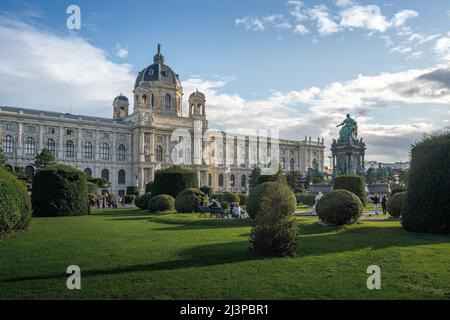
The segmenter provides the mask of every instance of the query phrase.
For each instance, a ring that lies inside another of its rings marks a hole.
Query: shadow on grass
[[[179,259],[161,262],[146,264],[141,264],[93,270],[82,270],[82,276],[87,277],[104,276],[121,274],[125,273],[140,272],[163,271],[190,268],[195,268],[212,266],[256,260],[269,259],[254,254],[248,251],[248,241],[235,242],[212,244],[202,245],[182,251],[179,255]],[[8,279],[0,280],[0,283],[4,283],[37,280],[47,280],[63,278],[67,278],[68,275],[64,273],[49,274],[32,276],[19,277]]]
[[[249,219],[228,219],[210,218],[194,220],[190,220],[179,218],[172,218],[168,219],[153,217],[149,217],[149,221],[162,224],[168,225],[172,225],[172,227],[168,227],[158,228],[154,230],[169,231],[187,230],[200,229],[220,229],[242,227],[249,227],[252,225],[253,221]]]

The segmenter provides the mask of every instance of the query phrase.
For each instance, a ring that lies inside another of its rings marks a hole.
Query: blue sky
[[[4,1],[0,3],[0,39],[7,49],[0,53],[0,104],[110,116],[112,98],[122,90],[129,98],[136,73],[152,62],[156,44],[161,42],[166,61],[181,77],[186,95],[198,88],[207,94],[211,124],[217,127],[262,126],[268,123],[282,130],[282,136],[301,138],[306,135],[323,136],[329,141],[337,132],[334,126],[347,111],[359,116],[361,133],[372,147],[368,149],[368,156],[382,161],[407,160],[409,144],[424,133],[449,126],[449,83],[433,76],[439,73],[449,77],[448,66],[450,59],[450,4],[438,0],[416,1],[359,1],[355,0],[303,1],[224,1],[201,0],[193,1],[170,0],[166,1]],[[66,26],[66,8],[73,3],[81,8],[81,30],[68,30]],[[18,95],[19,83],[32,95]],[[247,117],[258,120],[242,122]]]

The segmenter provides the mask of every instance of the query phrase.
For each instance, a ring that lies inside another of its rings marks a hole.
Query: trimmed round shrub
[[[203,192],[198,189],[194,188],[189,188],[184,190],[177,195],[175,199],[175,208],[178,213],[185,213],[198,212],[199,210],[198,208],[201,202],[206,200],[206,196]]]
[[[402,213],[402,224],[405,229],[409,231],[442,234],[450,234],[450,198],[449,194],[450,186],[450,131],[443,133],[437,133],[425,137],[414,145],[411,150],[411,164],[408,178],[407,195],[405,201],[405,209]]]
[[[237,193],[231,192],[224,192],[219,194],[218,195],[218,200],[221,202],[227,202],[231,204],[233,202],[240,203],[240,199]]]
[[[31,205],[26,186],[16,178],[13,174],[9,173],[6,169],[0,168],[0,234],[3,234],[15,231],[23,230],[27,228],[31,220]]]
[[[273,256],[295,256],[296,245],[298,234],[298,228],[292,215],[295,211],[296,203],[295,196],[288,187],[282,184],[274,182],[268,182],[261,185],[265,187],[259,205],[259,211],[256,216],[256,220],[251,232],[250,242],[251,250],[259,254]]]
[[[316,195],[311,193],[297,193],[296,196],[297,203],[300,204],[306,205],[310,207],[313,207],[315,204]]]
[[[390,197],[387,203],[387,210],[390,215],[396,218],[400,217],[402,213],[402,208],[404,204],[406,197],[406,192],[399,192],[394,194],[394,195]]]
[[[126,195],[130,195],[137,196],[139,195],[139,187],[137,186],[128,186],[126,190]]]
[[[391,189],[391,197],[398,193],[403,192],[404,192],[408,189],[406,187],[402,186],[396,186]]]
[[[212,187],[210,186],[203,186],[199,188],[201,189],[200,190],[209,198],[211,198],[214,193],[214,191]]]
[[[198,178],[196,173],[192,170],[183,168],[179,166],[173,166],[163,170],[156,171],[155,176],[154,183],[152,189],[152,194],[155,196],[161,194],[167,194],[175,197],[181,192],[186,189],[191,188],[198,188]]]
[[[363,211],[363,205],[359,198],[351,192],[346,190],[338,189],[339,190],[334,190],[324,195],[316,204],[316,211],[318,216],[321,221],[327,224],[340,226],[357,222]]]
[[[173,197],[169,195],[157,195],[159,196],[152,197],[148,203],[148,208],[151,213],[159,212],[163,211],[174,210],[174,203],[175,201]]]
[[[32,204],[34,216],[69,216],[84,215],[89,214],[87,177],[85,173],[69,166],[59,164],[54,166],[41,169],[36,172],[33,181]]]
[[[152,197],[152,195],[151,193],[147,193],[139,196],[136,196],[134,200],[134,204],[140,209],[143,210],[147,210],[149,202]]]
[[[283,192],[287,194],[291,200],[287,205],[292,206],[294,211],[296,207],[296,199],[294,194],[287,185],[281,183],[275,182],[265,182],[265,183],[255,186],[251,191],[247,199],[246,206],[246,210],[251,218],[255,218],[261,210],[260,204],[263,197],[275,189],[279,189]]]
[[[366,199],[365,184],[364,177],[356,175],[342,175],[344,176],[339,176],[333,179],[333,189],[336,190],[341,189],[349,191],[355,194],[361,201],[364,207],[367,201]]]
[[[240,200],[240,204],[241,206],[245,206],[246,204],[247,196],[248,198],[247,194],[239,193],[238,195]]]

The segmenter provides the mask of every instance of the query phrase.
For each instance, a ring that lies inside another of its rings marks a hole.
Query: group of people
[[[220,212],[231,215],[231,217],[236,219],[249,217],[248,216],[248,215],[244,208],[241,208],[237,202],[232,202],[231,205],[229,212],[223,209],[219,201],[215,200],[212,200],[211,204],[207,207],[206,202],[202,201],[200,205],[201,212],[202,211],[207,208],[208,208],[209,212],[211,212],[211,215],[216,212]]]
[[[377,217],[379,215],[378,206],[379,203],[382,203],[381,204],[383,215],[386,215],[387,213],[387,204],[388,198],[386,194],[384,194],[381,196],[378,194],[376,194],[370,198],[372,200],[374,208],[374,213]]]
[[[118,208],[118,204],[119,202],[122,207],[125,207],[125,198],[124,196],[120,196],[118,202],[114,197],[110,197],[107,195],[103,195],[103,196],[96,199],[97,200],[91,199],[90,200],[90,205],[93,209],[96,205],[97,209],[103,208],[101,209],[110,208]]]

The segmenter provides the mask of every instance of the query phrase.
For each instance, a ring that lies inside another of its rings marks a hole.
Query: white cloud
[[[347,7],[353,4],[354,3],[350,0],[336,0],[336,6],[341,7]]]
[[[375,5],[371,5],[363,6],[357,5],[344,10],[340,14],[341,18],[340,26],[347,28],[362,28],[374,31],[385,32],[389,28],[390,24],[386,17],[382,15],[379,7]]]
[[[334,21],[333,21],[329,15],[327,7],[324,5],[320,5],[312,7],[308,12],[310,19],[316,22],[319,34],[322,36],[324,36],[339,32],[340,30],[339,25]]]
[[[403,46],[402,45],[400,46],[395,47],[390,50],[390,53],[405,54],[412,52],[412,48]]]
[[[0,41],[7,50],[0,50],[0,88],[1,104],[23,107],[39,108],[67,112],[73,107],[80,113],[110,116],[112,110],[110,106],[114,97],[121,92],[131,94],[134,78],[131,74],[131,65],[114,63],[109,60],[106,52],[75,36],[61,36],[51,33],[38,30],[26,24],[0,17]]]
[[[117,48],[116,46],[116,53],[114,54],[120,58],[125,59],[127,58],[129,53],[127,49],[120,47],[120,44]]]
[[[450,61],[450,38],[448,37],[443,37],[439,39],[438,39],[434,48],[435,53],[443,60]]]
[[[294,33],[302,35],[304,35],[308,33],[309,33],[309,31],[305,26],[301,24],[297,24],[294,30]]]
[[[235,25],[238,26],[244,26],[247,30],[260,31],[265,30],[265,27],[263,23],[259,18],[251,16],[245,16],[247,17],[235,19]]]
[[[419,14],[417,11],[411,10],[403,10],[395,14],[394,18],[392,20],[392,24],[396,27],[398,27],[403,26],[406,22],[408,20],[419,16]]]

